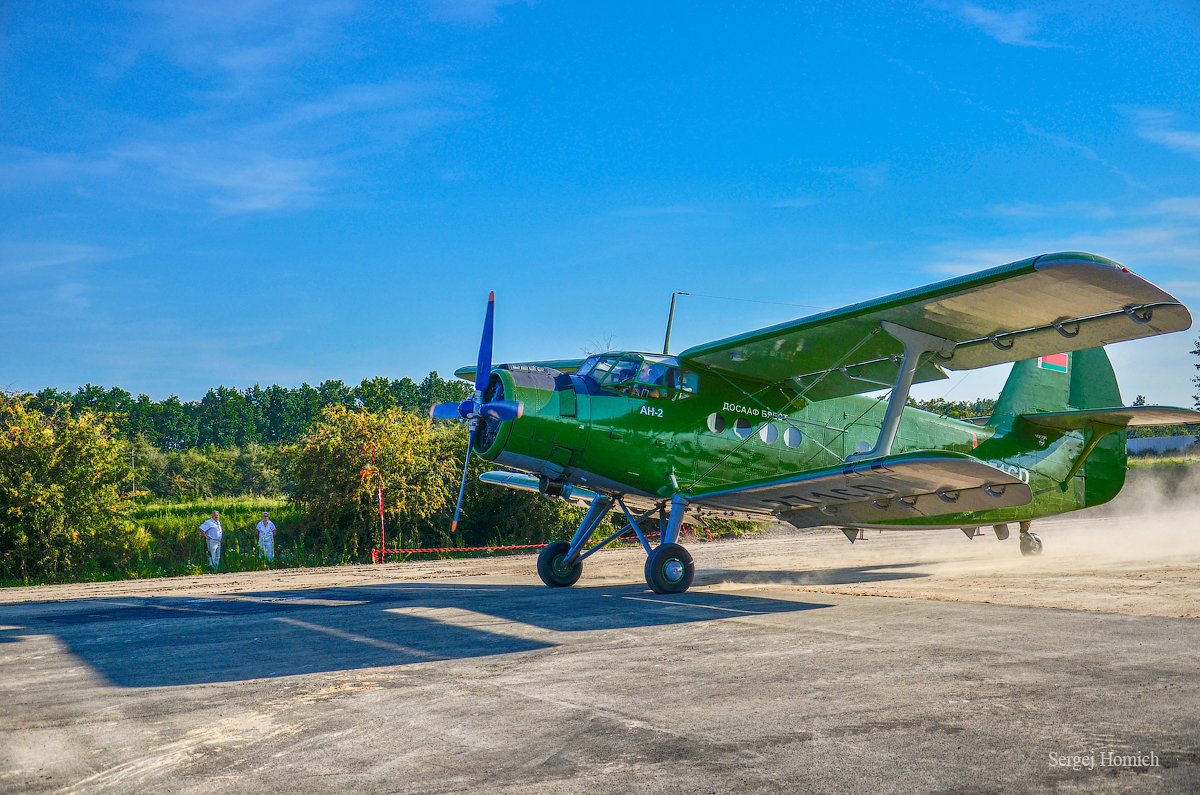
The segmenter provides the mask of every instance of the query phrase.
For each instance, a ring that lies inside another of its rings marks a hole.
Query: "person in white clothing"
[[[260,549],[269,562],[273,562],[274,558],[274,540],[276,527],[269,517],[269,512],[264,511],[260,522],[256,524],[256,529],[258,533],[258,541]]]
[[[220,558],[223,530],[219,520],[219,512],[214,510],[210,518],[200,525],[200,530],[205,539],[209,556],[210,564],[214,572],[218,569]]]

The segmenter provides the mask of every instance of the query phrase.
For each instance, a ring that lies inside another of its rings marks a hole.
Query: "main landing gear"
[[[654,592],[662,594],[682,593],[689,588],[693,580],[695,569],[692,557],[685,548],[676,543],[686,509],[686,502],[678,496],[672,500],[669,518],[665,521],[665,503],[655,507],[635,518],[620,497],[601,496],[596,498],[570,542],[552,542],[539,553],[537,565],[538,574],[544,583],[551,587],[569,587],[579,580],[582,570],[582,561],[614,540],[628,529],[632,529],[646,552],[645,577],[648,585]],[[627,517],[627,523],[619,530],[585,552],[583,547],[601,521],[615,503]],[[661,542],[657,547],[651,547],[638,524],[656,511],[660,512]]]
[[[1026,556],[1039,555],[1043,552],[1043,544],[1041,538],[1036,534],[1029,532],[1031,523],[1023,520],[1020,524],[1020,532],[1019,541],[1021,554]]]

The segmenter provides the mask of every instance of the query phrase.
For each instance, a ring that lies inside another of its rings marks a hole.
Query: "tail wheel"
[[[645,575],[647,583],[654,592],[662,594],[681,593],[689,588],[693,580],[695,568],[691,555],[684,547],[673,543],[660,545],[651,551],[645,565]]]
[[[567,542],[557,541],[549,544],[539,554],[537,564],[537,570],[540,577],[545,584],[550,587],[569,587],[578,581],[582,572],[582,564],[578,561],[569,566],[563,564],[571,547]]]

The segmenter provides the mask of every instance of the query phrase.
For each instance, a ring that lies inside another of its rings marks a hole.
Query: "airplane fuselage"
[[[568,375],[546,368],[519,366],[494,370],[506,397],[524,403],[524,417],[495,426],[476,448],[485,459],[541,476],[548,493],[567,481],[597,491],[668,500],[674,493],[693,494],[838,466],[852,454],[869,448],[879,435],[887,402],[873,397],[855,395],[807,403],[797,392],[707,372],[683,373],[671,358],[636,354],[612,354],[619,360],[653,361],[668,372],[649,383],[583,375]],[[963,453],[988,463],[1028,484],[1035,498],[1028,505],[967,513],[952,513],[887,522],[890,528],[958,527],[1026,520],[1107,502],[1120,490],[1125,474],[1124,431],[1103,438],[1081,466],[1076,466],[1088,441],[1080,431],[1052,432],[1010,416],[985,425],[943,417],[908,406],[903,414],[892,453],[935,450]]]

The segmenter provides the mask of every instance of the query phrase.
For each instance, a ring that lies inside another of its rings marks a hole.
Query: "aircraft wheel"
[[[1022,555],[1028,556],[1041,554],[1043,549],[1042,541],[1039,536],[1033,533],[1022,533],[1020,537],[1020,548]]]
[[[571,566],[564,566],[563,562],[570,549],[570,544],[563,541],[549,543],[539,554],[537,564],[537,570],[540,577],[545,584],[550,587],[569,587],[578,581],[582,572],[582,564],[577,561]]]
[[[663,594],[684,592],[689,588],[693,580],[695,568],[691,555],[685,548],[677,544],[671,543],[660,545],[652,550],[645,563],[645,576],[647,583],[654,592]]]

